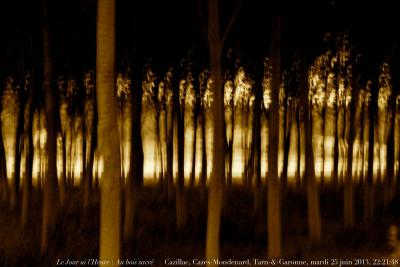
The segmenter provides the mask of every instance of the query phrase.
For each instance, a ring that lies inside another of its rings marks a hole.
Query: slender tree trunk
[[[6,165],[5,150],[3,140],[4,140],[3,137],[2,130],[0,133],[0,180],[0,193],[1,201],[6,201],[8,197],[9,192],[8,187],[7,178]]]
[[[260,211],[261,201],[261,110],[262,94],[261,83],[260,86],[256,88],[254,106],[253,105],[254,110],[253,115],[254,113],[253,122],[253,135],[252,139],[253,147],[253,162],[250,163],[253,164],[253,171],[254,191],[254,203],[253,207],[254,211],[254,214],[256,214]]]
[[[268,191],[267,207],[268,229],[268,257],[272,258],[281,256],[281,209],[280,188],[280,184],[278,176],[278,156],[279,134],[279,93],[281,69],[281,18],[277,16],[272,20],[273,28],[271,38],[271,52],[272,74],[271,103],[269,117],[268,166],[268,179],[267,183]]]
[[[227,186],[228,190],[231,188],[233,176],[233,150],[234,130],[235,122],[234,118],[235,116],[234,114],[235,110],[232,105],[231,107],[232,111],[231,116],[231,130],[230,138],[227,143],[228,163],[227,183]]]
[[[197,106],[194,108],[196,109],[193,113],[194,134],[193,139],[193,145],[192,150],[193,148],[192,155],[192,166],[190,180],[190,188],[192,188],[195,182],[196,160],[196,155],[197,141],[197,137],[198,119]],[[196,103],[195,105],[197,105]]]
[[[290,140],[292,123],[291,122],[291,112],[293,111],[289,111],[289,107],[290,108],[286,102],[286,100],[284,104],[286,106],[285,110],[286,110],[284,118],[284,145],[283,158],[282,181],[282,189],[283,195],[285,195],[287,190],[288,176],[289,151],[290,147]]]
[[[177,111],[176,113],[177,119],[178,157],[178,175],[176,183],[176,212],[177,226],[178,230],[183,228],[186,224],[187,218],[185,198],[184,177],[184,145],[185,141],[184,136],[184,117],[185,109],[184,104],[179,105],[179,100],[180,94],[176,92],[175,97],[175,106]]]
[[[32,104],[33,95],[32,97],[33,90],[30,90],[29,94],[30,94],[29,98],[25,106],[24,114],[25,122],[24,137],[25,149],[24,147],[25,155],[25,174],[23,186],[22,206],[21,215],[21,224],[22,228],[26,228],[28,224],[30,217],[30,208],[32,185],[32,174],[33,152],[32,124],[33,116],[33,102]]]
[[[309,240],[312,245],[318,245],[321,240],[321,223],[320,208],[318,187],[316,182],[315,175],[314,156],[312,142],[312,132],[311,117],[308,96],[309,90],[307,82],[308,74],[305,60],[305,56],[303,60],[302,81],[300,85],[302,113],[303,112],[305,143],[305,173],[304,173],[307,197],[308,214],[309,236]]]
[[[332,179],[334,187],[336,187],[338,186],[339,178],[339,173],[338,175],[339,170],[338,165],[339,167],[339,147],[338,128],[338,107],[336,103],[335,108],[335,127],[334,142],[334,146],[333,165],[333,170]]]
[[[207,177],[207,161],[206,140],[206,116],[204,108],[204,106],[201,111],[200,119],[201,127],[201,131],[202,149],[201,170],[199,182],[200,192],[201,199],[204,200],[205,196],[206,183]]]
[[[206,240],[206,259],[212,261],[219,258],[219,250],[220,228],[223,194],[223,181],[225,178],[225,139],[226,137],[224,125],[224,102],[222,77],[221,52],[222,46],[220,36],[219,11],[219,1],[208,0],[208,31],[210,54],[211,77],[213,81],[214,98],[212,106],[213,112],[213,129],[214,133],[213,142],[213,159],[211,179],[209,187],[208,204],[207,229]]]
[[[374,214],[374,180],[373,176],[374,176],[373,170],[374,160],[374,155],[375,133],[375,118],[377,103],[375,90],[371,90],[371,98],[369,110],[369,129],[368,152],[368,169],[367,171],[368,175],[366,184],[366,188],[364,192],[364,219],[367,223],[373,218]]]
[[[348,144],[347,159],[347,166],[344,187],[344,225],[346,228],[353,229],[355,221],[354,206],[354,199],[353,178],[352,174],[353,166],[353,151],[355,130],[354,127],[350,127],[349,130]],[[352,91],[352,97],[350,109],[350,125],[353,126],[355,125],[355,115],[357,99],[357,82]]]
[[[321,161],[322,161],[321,166],[321,170],[320,187],[322,191],[324,187],[326,182],[325,179],[325,151],[326,133],[326,129],[327,113],[326,101],[322,110],[322,117],[321,115],[322,123],[322,140],[321,157]],[[327,82],[327,77],[326,80]]]
[[[84,184],[84,196],[83,203],[84,211],[87,211],[90,203],[90,197],[92,189],[93,173],[94,154],[95,140],[95,119],[94,121],[95,104],[94,97],[89,95],[85,102],[85,130],[86,128],[85,139],[86,143],[85,148],[85,154],[84,152],[85,157]]]
[[[134,229],[138,199],[138,195],[143,184],[143,149],[141,131],[142,98],[142,90],[131,90],[132,94],[132,134],[130,172],[127,177],[125,195],[125,211],[123,237],[125,242],[130,243],[133,241],[134,233]],[[141,85],[137,84],[137,88]]]
[[[160,164],[159,179],[160,184],[163,184],[164,182],[164,168],[163,157],[162,148],[161,133],[161,129],[160,124],[161,114],[160,107],[156,107],[156,135],[157,149],[158,159],[160,160]],[[157,104],[160,105],[160,103]]]
[[[60,206],[64,208],[66,198],[67,190],[67,145],[66,137],[67,139],[68,119],[68,104],[65,98],[65,95],[62,95],[60,101],[60,107],[59,109],[61,125],[62,147],[62,171],[59,184],[60,188]]]
[[[56,197],[57,175],[56,162],[56,150],[57,146],[56,133],[56,103],[55,94],[52,85],[52,68],[50,38],[50,33],[48,21],[45,22],[43,32],[43,50],[44,72],[43,76],[44,78],[45,100],[46,107],[47,129],[48,133],[47,138],[47,170],[45,177],[42,217],[41,248],[41,252],[42,254],[46,253],[49,247],[49,242],[51,237],[54,233],[56,217],[56,208],[57,204]],[[48,12],[46,4],[44,4],[44,14],[45,20],[48,20]]]
[[[100,154],[102,155],[105,165],[101,180],[100,217],[100,242],[99,259],[111,261],[107,266],[111,266],[120,258],[121,252],[121,231],[120,227],[121,223],[121,171],[119,144],[117,128],[116,99],[114,88],[115,37],[115,0],[98,0],[97,15],[97,43],[96,68],[98,115],[98,138]]]
[[[172,106],[167,106],[166,117],[166,125],[165,123],[166,128],[167,156],[167,164],[166,168],[167,174],[166,173],[167,185],[167,189],[168,203],[172,203],[174,198],[174,194],[173,173],[173,144],[174,114],[174,110]]]
[[[302,140],[301,135],[301,119],[300,110],[298,107],[296,110],[296,118],[297,134],[298,132],[297,139],[297,161],[296,180],[297,185],[297,189],[300,189],[301,187],[301,152],[302,154],[301,144]]]
[[[389,101],[388,116],[391,115],[390,122],[390,129],[388,137],[387,146],[387,156],[386,177],[384,185],[384,210],[388,207],[394,196],[394,162],[395,164],[394,155],[394,138],[395,116],[395,104],[393,100]]]

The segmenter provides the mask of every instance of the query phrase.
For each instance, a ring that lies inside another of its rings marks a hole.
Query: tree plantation
[[[6,39],[0,49],[1,104],[0,173],[0,266],[102,266],[135,265],[162,266],[201,265],[213,266],[288,265],[371,265],[378,259],[385,259],[383,265],[396,265],[400,247],[398,228],[400,220],[400,94],[398,37],[394,37],[392,21],[377,23],[388,32],[362,31],[374,23],[364,17],[354,18],[332,16],[312,18],[267,14],[260,18],[260,13],[272,7],[259,3],[211,0],[139,3],[124,0],[46,1],[18,2],[1,4],[9,13],[0,29]],[[343,0],[319,3],[315,8],[343,9]],[[256,28],[252,23],[257,23],[256,37],[248,33]],[[9,22],[12,16],[20,18],[17,22]],[[19,4],[30,8],[21,12]]]

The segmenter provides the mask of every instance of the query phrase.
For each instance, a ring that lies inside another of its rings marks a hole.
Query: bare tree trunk
[[[192,188],[195,182],[195,178],[196,174],[195,175],[196,167],[196,155],[197,141],[197,137],[198,119],[198,109],[197,104],[196,102],[196,107],[194,107],[193,117],[194,131],[193,142],[192,161],[190,181],[190,188]]]
[[[280,188],[280,184],[278,176],[278,155],[279,133],[279,93],[281,69],[281,55],[280,51],[281,47],[281,18],[277,16],[273,18],[272,24],[273,28],[271,38],[271,50],[270,50],[272,69],[271,102],[269,116],[268,167],[268,179],[267,183],[268,191],[267,207],[268,229],[268,257],[272,258],[276,257],[280,257],[282,253],[281,248],[281,209]]]
[[[321,223],[320,208],[318,187],[316,181],[315,176],[314,157],[312,143],[312,132],[311,117],[308,98],[309,89],[307,84],[308,74],[304,55],[303,61],[302,80],[300,85],[301,99],[301,104],[302,108],[305,134],[305,174],[304,172],[307,196],[308,214],[309,236],[310,243],[314,245],[319,245],[321,238]]]
[[[30,217],[30,208],[32,185],[32,174],[33,152],[32,124],[33,116],[33,91],[30,87],[28,99],[25,106],[24,115],[24,141],[25,163],[25,173],[23,187],[22,205],[21,216],[21,224],[22,228],[26,228],[28,224]]]
[[[160,105],[161,105],[159,102],[157,103],[158,107],[156,107],[156,135],[157,149],[158,159],[160,160],[160,164],[159,179],[160,184],[163,184],[164,182],[164,167],[162,147],[161,135],[161,131],[160,122],[161,116]]]
[[[52,64],[50,50],[50,32],[48,22],[48,12],[46,2],[43,7],[44,11],[45,22],[43,30],[43,51],[44,71],[43,75],[44,79],[46,114],[48,135],[47,140],[47,171],[45,175],[44,193],[43,200],[42,221],[41,244],[41,252],[42,254],[46,253],[49,247],[49,242],[51,237],[54,233],[56,218],[56,208],[57,204],[56,195],[57,178],[56,159],[57,140],[56,139],[56,103],[55,94],[52,85]]]
[[[262,86],[260,83],[259,87],[255,87],[255,99],[253,108],[254,108],[252,140],[253,161],[251,163],[253,166],[253,171],[254,191],[254,204],[253,206],[254,214],[258,214],[261,204],[261,113],[262,91]]]
[[[0,133],[0,180],[0,193],[1,201],[6,201],[8,197],[9,192],[8,191],[7,175],[6,168],[5,147],[4,149],[3,137],[2,130]]]
[[[98,140],[100,153],[106,165],[103,172],[101,182],[101,189],[100,230],[100,242],[99,259],[111,261],[107,266],[112,266],[120,258],[121,250],[121,170],[119,144],[117,128],[116,99],[114,88],[115,37],[115,0],[99,0],[97,10],[97,43],[96,68],[98,115]]]
[[[95,115],[94,113],[96,108],[95,103],[93,92],[92,91],[92,95],[87,96],[85,103],[85,112],[84,116],[85,120],[85,150],[84,167],[85,165],[84,172],[84,189],[83,208],[86,212],[90,203],[90,198],[92,189],[93,173],[94,152],[95,142],[95,118],[94,120]]]
[[[166,176],[167,182],[167,186],[168,202],[170,203],[172,202],[174,198],[174,194],[173,173],[173,140],[174,118],[174,110],[172,106],[167,106],[166,117],[166,125],[165,123],[166,128],[167,156],[167,164],[166,169],[167,173]]]
[[[335,188],[336,186],[337,188],[339,181],[339,156],[339,147],[338,128],[338,107],[336,103],[335,108],[335,127],[334,146],[333,165],[332,181]]]
[[[178,141],[177,139],[178,147],[178,175],[176,183],[176,214],[177,226],[178,230],[183,228],[186,224],[187,219],[187,215],[185,199],[184,176],[184,145],[185,141],[184,136],[184,118],[185,108],[184,103],[179,104],[179,98],[181,97],[179,91],[175,95],[174,102],[174,106],[176,111],[177,121],[177,135]]]
[[[290,147],[290,141],[292,122],[291,117],[291,108],[288,104],[287,102],[287,98],[285,96],[285,100],[284,104],[285,106],[284,127],[284,137],[283,166],[282,173],[281,184],[283,195],[285,195],[287,190],[288,176],[289,151]]]
[[[234,132],[234,128],[235,124],[234,115],[235,109],[232,107],[231,115],[230,120],[231,118],[230,124],[231,122],[231,129],[230,138],[227,142],[228,163],[227,182],[227,186],[228,190],[231,188],[233,176],[233,148]]]
[[[388,102],[388,115],[390,118],[390,129],[388,137],[387,146],[387,160],[386,173],[386,177],[384,185],[384,210],[388,207],[391,201],[393,200],[395,191],[394,186],[394,165],[395,161],[394,150],[394,138],[395,116],[395,102],[393,99]]]
[[[301,151],[302,153],[301,144],[302,140],[301,136],[301,118],[300,109],[298,106],[296,109],[296,119],[297,135],[298,133],[297,140],[297,161],[296,180],[296,185],[297,189],[300,189],[301,187],[302,182],[301,181]]]
[[[208,31],[210,54],[211,77],[213,81],[214,98],[212,107],[213,111],[213,128],[214,132],[213,143],[213,159],[211,179],[209,187],[208,204],[207,229],[206,240],[206,259],[212,262],[219,257],[219,248],[220,230],[221,214],[223,195],[223,181],[225,178],[225,139],[226,137],[224,125],[224,102],[222,78],[221,53],[222,46],[220,37],[219,6],[219,1],[208,0]]]
[[[353,151],[355,130],[354,128],[355,118],[356,104],[358,100],[357,93],[357,89],[358,83],[354,84],[352,90],[352,98],[350,106],[350,123],[351,127],[349,129],[348,145],[347,158],[347,166],[344,187],[344,225],[346,228],[353,229],[355,221],[354,206],[354,199],[353,178],[352,174],[353,166]]]
[[[202,107],[200,118],[201,128],[202,151],[201,162],[201,170],[199,182],[200,192],[200,194],[202,201],[205,197],[205,192],[207,176],[207,162],[206,141],[206,116],[204,107]]]
[[[125,211],[123,235],[124,242],[132,243],[134,234],[134,229],[138,199],[138,195],[143,184],[143,149],[141,131],[142,98],[142,90],[131,90],[132,94],[132,127],[132,143],[130,168],[130,172],[127,177],[125,195]],[[137,84],[137,88],[141,85]]]

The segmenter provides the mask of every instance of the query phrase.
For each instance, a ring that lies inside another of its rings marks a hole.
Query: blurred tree
[[[48,131],[46,152],[48,160],[47,161],[47,170],[45,177],[42,217],[41,248],[41,252],[42,254],[46,253],[49,247],[49,241],[54,232],[56,219],[56,208],[57,204],[56,197],[57,177],[56,160],[56,151],[57,147],[56,132],[56,109],[57,105],[56,100],[55,93],[52,86],[52,76],[53,70],[51,52],[51,37],[49,21],[48,1],[43,1],[43,13],[44,17],[43,32],[43,85],[45,92],[45,107]]]
[[[23,150],[25,161],[25,168],[24,173],[22,202],[21,219],[21,225],[24,229],[26,227],[29,220],[30,215],[30,211],[32,184],[32,174],[33,152],[32,122],[33,118],[33,114],[34,106],[33,102],[34,96],[34,92],[32,80],[32,73],[29,72],[25,74],[24,91],[27,96],[27,100],[25,104],[24,111],[24,116],[23,143]]]
[[[98,0],[97,13],[97,42],[96,65],[96,73],[98,120],[98,138],[100,154],[103,158],[105,165],[101,180],[100,213],[100,243],[99,260],[109,261],[109,267],[121,257],[121,250],[121,171],[117,122],[116,105],[116,99],[114,87],[115,39],[115,0]]]
[[[306,55],[303,55],[301,81],[299,86],[300,90],[300,103],[304,126],[305,144],[305,169],[304,176],[306,189],[308,210],[309,239],[312,244],[319,244],[321,239],[321,225],[320,208],[318,186],[315,177],[315,173],[314,156],[312,144],[312,132],[311,119],[308,94],[309,96],[308,75],[306,60]]]
[[[84,142],[85,146],[84,153],[85,153],[84,160],[84,179],[83,183],[84,191],[83,203],[84,211],[88,210],[92,188],[93,174],[94,150],[95,150],[96,140],[95,136],[96,132],[96,118],[96,104],[95,100],[96,98],[95,91],[94,74],[91,70],[85,74],[83,83],[85,91],[84,94],[84,129],[85,127]]]
[[[267,184],[268,190],[267,208],[268,228],[268,257],[272,258],[281,256],[281,211],[280,184],[278,174],[278,155],[279,133],[279,95],[281,71],[281,18],[278,16],[272,18],[272,27],[270,52],[272,69],[271,92],[271,103],[269,113],[268,167],[268,180]]]

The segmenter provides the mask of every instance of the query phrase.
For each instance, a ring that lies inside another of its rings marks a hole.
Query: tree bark
[[[305,174],[304,172],[307,198],[308,214],[309,236],[309,240],[312,245],[319,245],[321,238],[321,225],[320,208],[318,187],[316,182],[315,175],[314,156],[312,142],[312,132],[311,117],[308,96],[309,91],[308,84],[308,74],[305,55],[303,56],[302,81],[300,85],[301,103],[303,115],[305,142]]]
[[[280,184],[278,176],[278,156],[279,134],[279,93],[281,69],[281,55],[280,51],[281,47],[281,18],[277,16],[273,18],[272,24],[271,47],[270,53],[272,68],[271,97],[271,102],[269,114],[268,157],[268,179],[267,183],[268,191],[267,207],[268,229],[268,257],[272,258],[281,256],[281,209],[280,188]]]
[[[48,130],[46,151],[47,157],[47,172],[45,176],[42,217],[41,249],[42,254],[46,253],[49,247],[49,241],[54,232],[56,217],[56,208],[57,204],[56,195],[57,178],[56,159],[57,140],[56,139],[56,103],[55,94],[52,85],[52,67],[50,30],[47,19],[48,13],[47,7],[45,2],[44,7],[44,12],[45,22],[43,30],[43,61],[44,71],[43,75],[44,81],[46,111],[47,127],[47,132]]]
[[[350,105],[350,123],[351,127],[349,129],[348,145],[347,158],[347,166],[345,179],[344,186],[344,225],[346,228],[353,229],[355,221],[354,206],[354,199],[353,178],[352,174],[353,166],[353,148],[355,131],[354,126],[355,120],[356,104],[358,100],[357,94],[358,88],[357,89],[358,84],[357,82],[353,85],[352,92],[352,97]]]
[[[84,212],[87,211],[90,203],[90,198],[92,189],[93,173],[94,154],[95,142],[95,136],[96,132],[94,126],[95,128],[95,108],[96,110],[95,103],[94,94],[92,91],[91,94],[86,97],[84,105],[85,105],[85,115],[84,113],[85,119],[85,155],[84,162],[85,166],[84,171],[84,189],[83,206]]]
[[[24,116],[24,137],[25,167],[25,173],[23,187],[22,205],[21,216],[21,227],[24,228],[27,226],[30,218],[30,208],[32,185],[32,174],[33,152],[32,124],[33,116],[33,92],[32,88],[29,88],[29,93],[28,99],[25,105]]]
[[[111,261],[115,262],[120,259],[121,251],[121,181],[121,171],[119,144],[117,128],[116,99],[114,88],[115,39],[115,0],[98,0],[97,13],[97,43],[96,66],[96,76],[98,119],[98,138],[100,154],[103,158],[105,165],[101,180],[100,237],[100,242],[99,259],[110,261],[109,267],[113,265]]]
[[[184,117],[185,110],[184,97],[181,104],[180,101],[180,95],[181,85],[179,85],[178,90],[174,95],[174,105],[176,112],[175,114],[177,118],[177,132],[178,166],[178,176],[176,182],[176,218],[177,226],[178,230],[182,229],[186,224],[187,217],[186,210],[184,180],[184,148],[185,144],[184,133],[185,130]]]
[[[219,11],[219,1],[208,0],[208,31],[210,55],[210,61],[211,77],[213,81],[213,95],[214,97],[212,106],[213,114],[213,150],[212,171],[210,180],[208,200],[207,232],[206,237],[206,259],[212,262],[219,257],[219,247],[220,231],[223,185],[223,181],[225,178],[225,139],[226,137],[224,125],[224,100],[222,78],[221,53],[222,47],[220,32]]]

